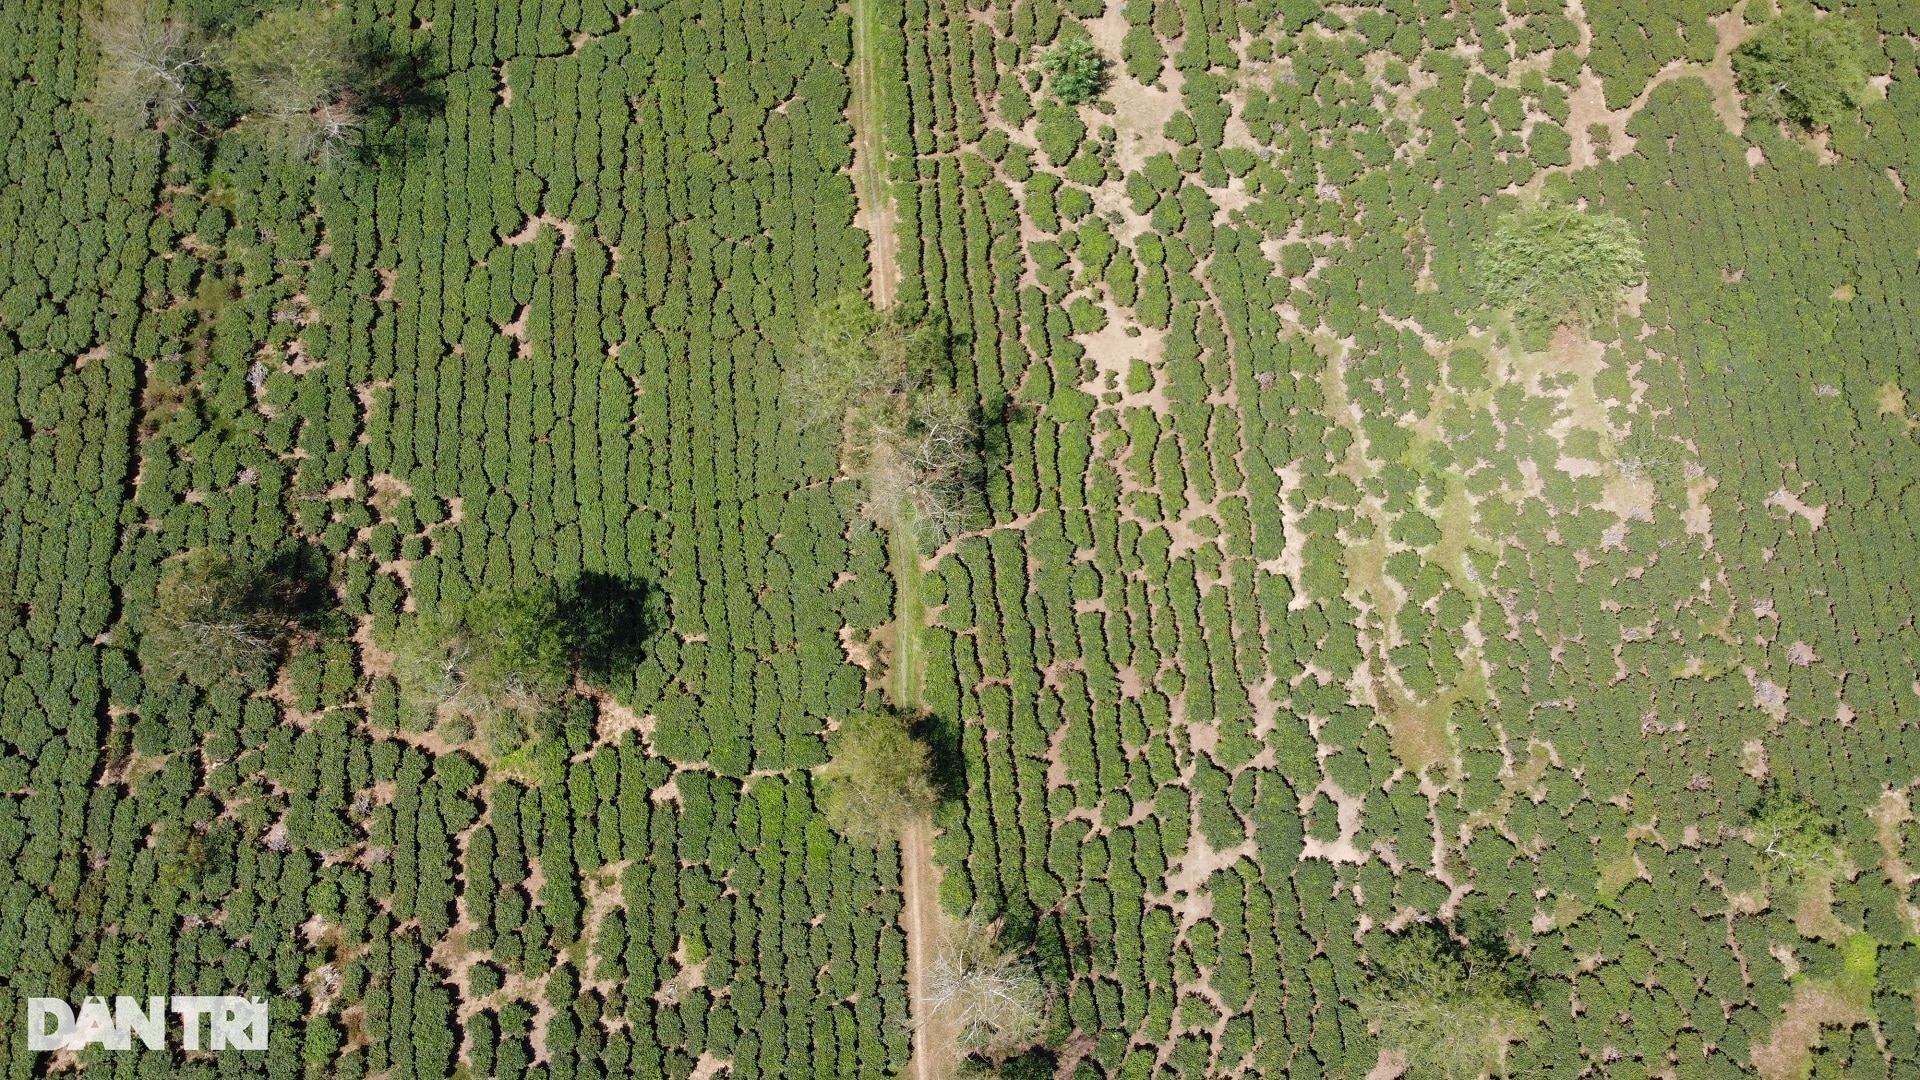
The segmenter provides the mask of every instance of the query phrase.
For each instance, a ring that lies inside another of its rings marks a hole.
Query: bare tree
[[[417,716],[428,721],[443,714],[476,716],[493,711],[491,698],[474,685],[470,673],[474,653],[469,635],[455,621],[422,616],[405,625],[394,644],[394,671],[405,706]]]
[[[832,425],[840,432],[847,471],[864,482],[867,516],[886,527],[908,529],[924,540],[935,540],[960,530],[976,508],[978,430],[969,404],[930,377],[942,341],[927,327],[911,326],[875,311],[864,298],[849,295],[819,309],[808,321],[794,359],[788,364],[785,398],[790,416],[803,431]]]
[[[529,736],[530,719],[548,705],[547,699],[532,691],[524,680],[516,678],[490,679],[483,660],[477,655],[475,633],[459,619],[420,618],[403,627],[394,644],[394,671],[408,723],[422,730],[436,728],[454,744],[466,744],[476,733],[483,737],[486,752],[497,759],[522,748]]]
[[[296,117],[289,126],[290,146],[296,155],[325,163],[363,127],[363,113],[356,102],[345,100],[332,100],[318,105],[302,118]]]
[[[880,523],[913,531],[924,541],[933,542],[963,530],[975,510],[973,474],[978,433],[969,407],[945,388],[928,388],[916,393],[892,423],[879,423],[872,428],[863,477],[868,495],[868,515]]]
[[[958,1049],[998,1060],[1032,1046],[1041,1036],[1048,996],[1032,966],[1013,952],[999,948],[997,928],[972,917],[949,924],[926,976],[927,1021],[950,1025],[956,1032]]]
[[[205,63],[205,51],[192,29],[180,20],[161,18],[146,0],[107,0],[100,11],[88,20],[87,28],[101,56],[92,103],[101,122],[119,133],[130,133],[167,125],[192,115],[195,111],[194,80]]]

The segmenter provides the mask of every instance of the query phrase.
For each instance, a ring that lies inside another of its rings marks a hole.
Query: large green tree
[[[818,770],[822,781],[824,810],[831,826],[854,842],[878,848],[893,841],[906,821],[932,811],[938,797],[931,776],[929,751],[925,744],[912,734],[905,718],[892,710],[852,715],[829,738],[830,760]]]
[[[1418,924],[1401,933],[1388,935],[1368,949],[1373,976],[1358,1002],[1362,1015],[1378,1029],[1383,1045],[1406,1055],[1408,1080],[1468,1080],[1504,1072],[1506,1047],[1526,1037],[1538,1023],[1529,1002],[1523,963],[1509,955],[1490,929],[1478,934],[1467,930],[1464,943],[1436,925]]]
[[[417,720],[456,719],[480,726],[494,753],[510,753],[527,735],[520,719],[549,710],[568,694],[576,676],[593,686],[618,687],[636,664],[651,623],[644,609],[645,590],[632,583],[590,572],[568,581],[522,590],[493,590],[410,620],[396,634],[394,671],[409,710]]]
[[[1849,19],[1837,16],[1819,17],[1811,8],[1797,5],[1783,12],[1735,52],[1732,65],[1750,117],[1766,121],[1786,120],[1811,127],[1827,127],[1860,105],[1866,92],[1868,77],[1863,60],[1861,33]]]
[[[1840,832],[1831,819],[1820,813],[1808,799],[1794,794],[1779,782],[1770,782],[1753,812],[1751,824],[1753,840],[1770,866],[1776,867],[1789,882],[1832,878],[1845,870],[1847,859],[1841,843]]]
[[[247,111],[247,121],[269,141],[294,156],[324,159],[344,145],[361,127],[364,73],[361,55],[345,14],[337,9],[302,8],[271,11],[238,31],[223,51],[224,66],[239,102]]]

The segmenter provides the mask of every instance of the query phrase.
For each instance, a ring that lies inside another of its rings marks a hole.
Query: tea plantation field
[[[0,1073],[358,1080],[867,1077],[1815,1078],[1920,1076],[1920,645],[1912,567],[1920,539],[1920,5],[1828,0],[1815,25],[1847,28],[1858,91],[1807,124],[1755,88],[1772,8],[1758,0],[858,0],[346,0],[339,4],[14,0],[0,9]],[[970,418],[951,517],[883,513],[861,405],[803,424],[793,378],[859,296],[918,369],[876,390],[905,432],[936,430],[924,402],[956,402]],[[28,1049],[26,999],[241,993],[270,1002],[267,1050]],[[1596,311],[1499,303],[1488,240],[1541,204],[1613,221],[1638,260]],[[890,708],[914,722],[938,797],[893,842],[860,843],[835,815],[838,735]],[[968,934],[967,977],[1038,988],[1032,1030],[997,1038],[939,997]],[[1105,65],[1092,96],[1068,105],[1046,58],[1082,40]],[[332,78],[268,38],[277,13],[298,42],[331,38],[349,59]],[[249,79],[324,85],[286,108]]]

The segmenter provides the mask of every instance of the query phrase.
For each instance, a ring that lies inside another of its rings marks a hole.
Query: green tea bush
[[[1620,300],[1621,290],[1641,279],[1645,262],[1640,243],[1625,221],[1604,213],[1583,211],[1570,207],[1543,206],[1516,211],[1498,219],[1476,253],[1476,264],[1481,293],[1492,308],[1511,308],[1522,326],[1538,329],[1569,321],[1592,325],[1610,316]]]

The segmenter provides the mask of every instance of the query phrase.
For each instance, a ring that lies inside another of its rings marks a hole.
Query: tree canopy
[[[1861,33],[1849,19],[1839,16],[1819,17],[1810,7],[1794,6],[1781,13],[1735,52],[1732,65],[1750,117],[1767,121],[1785,120],[1811,127],[1826,127],[1861,104],[1869,80],[1862,58]]]
[[[1364,1016],[1378,1028],[1383,1045],[1405,1053],[1409,1080],[1464,1080],[1504,1072],[1505,1048],[1529,1034],[1537,1022],[1527,999],[1526,972],[1491,932],[1468,932],[1464,944],[1433,924],[1418,924],[1368,949],[1374,976],[1358,1003]]]
[[[230,679],[256,682],[270,676],[294,633],[315,625],[310,601],[315,584],[295,554],[274,555],[221,548],[203,548],[164,565],[156,590],[154,605],[144,619],[139,653],[143,666],[157,674],[208,686]]]
[[[1047,1004],[1047,994],[1034,968],[1015,951],[1002,948],[997,927],[972,917],[947,924],[928,970],[926,997],[930,1013],[956,1029],[958,1050],[995,1062],[1030,1049],[1042,1034]]]
[[[786,372],[785,401],[795,421],[803,430],[833,425],[841,432],[847,470],[861,479],[867,498],[866,515],[885,526],[906,526],[925,539],[959,532],[976,510],[980,465],[976,448],[978,433],[971,406],[935,377],[945,357],[946,338],[934,326],[906,322],[893,313],[879,313],[863,297],[847,295],[814,311]]]
[[[1609,214],[1552,205],[1524,208],[1499,218],[1480,247],[1477,267],[1485,300],[1494,308],[1511,308],[1521,329],[1534,330],[1569,322],[1594,323],[1611,316],[1619,302],[1621,290],[1641,280],[1645,262],[1639,241],[1626,221]]]
[[[224,49],[225,66],[239,101],[269,140],[295,156],[325,158],[356,132],[361,125],[361,63],[348,21],[339,9],[302,9],[271,11],[238,31]]]
[[[1835,823],[1817,811],[1809,800],[1790,793],[1777,783],[1769,785],[1752,814],[1753,841],[1771,865],[1779,869],[1790,882],[1831,877],[1843,871],[1846,860]]]
[[[576,675],[597,686],[614,685],[631,672],[649,629],[642,589],[603,575],[587,574],[566,583],[516,591],[492,591],[416,619],[403,627],[395,644],[395,672],[411,709],[424,719],[443,714],[487,723],[508,712],[537,712],[565,694]]]
[[[818,771],[823,783],[823,808],[831,827],[855,842],[878,848],[894,840],[907,820],[932,811],[938,798],[931,777],[929,748],[909,731],[905,718],[889,710],[850,716],[830,738],[831,760]]]
[[[144,0],[110,0],[86,23],[89,35],[100,53],[92,102],[94,114],[109,130],[119,134],[165,125],[195,113],[207,69],[205,50],[194,28],[180,19],[161,18]]]

